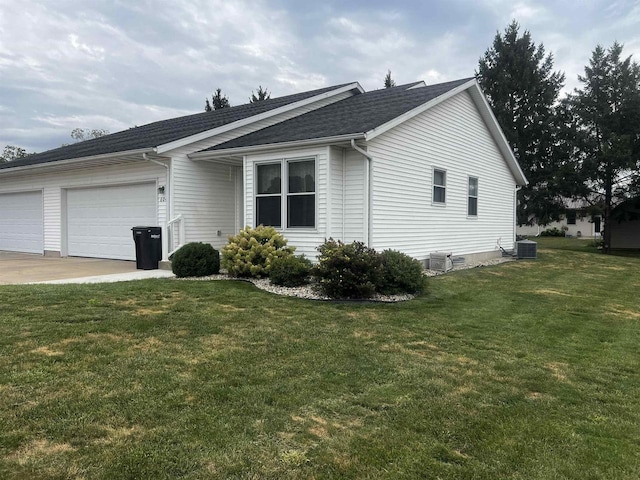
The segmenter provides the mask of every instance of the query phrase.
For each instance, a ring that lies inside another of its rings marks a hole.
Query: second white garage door
[[[131,228],[135,226],[158,226],[156,199],[156,183],[141,184],[67,190],[67,255],[74,256],[130,260],[135,260],[135,248]]]
[[[43,200],[41,191],[29,192],[5,194],[0,194],[0,250],[43,254]]]

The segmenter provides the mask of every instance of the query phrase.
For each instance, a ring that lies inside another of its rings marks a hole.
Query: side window
[[[468,216],[478,216],[478,178],[474,177],[469,177],[468,192]]]
[[[575,225],[576,223],[577,214],[575,210],[568,210],[566,214],[567,222],[568,225]]]
[[[446,200],[446,171],[437,169],[434,169],[433,174],[433,203],[440,203],[444,204]]]

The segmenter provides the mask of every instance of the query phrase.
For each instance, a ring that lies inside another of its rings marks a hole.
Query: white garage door
[[[67,190],[67,252],[69,256],[135,260],[135,248],[131,228],[135,226],[154,226],[158,225],[156,202],[156,188],[155,183],[142,184]]]
[[[0,194],[0,250],[43,254],[43,206],[42,191],[37,192],[29,192],[5,194]]]

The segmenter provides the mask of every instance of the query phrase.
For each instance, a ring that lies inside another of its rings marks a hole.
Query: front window
[[[568,210],[566,216],[568,225],[576,225],[577,214],[575,210]]]
[[[474,177],[469,177],[468,194],[468,216],[477,216],[478,212],[478,179]]]
[[[433,176],[433,203],[445,203],[446,197],[446,171],[442,170],[434,169]]]
[[[299,160],[282,160],[277,162],[258,164],[256,168],[256,225],[263,225],[283,228],[282,218],[286,218],[286,228],[314,228],[316,219],[315,159],[301,159]],[[282,173],[286,171],[286,181],[282,182]]]

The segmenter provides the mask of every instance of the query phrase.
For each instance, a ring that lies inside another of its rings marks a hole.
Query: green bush
[[[353,242],[349,244],[345,244],[340,241],[329,239],[317,248],[319,252],[318,263],[314,268],[314,275],[318,280],[320,290],[329,297],[339,299],[363,299],[370,298],[376,292],[376,288],[380,280],[382,271],[380,255],[372,249],[360,242]]]
[[[240,231],[238,235],[230,236],[227,244],[222,250],[222,266],[227,269],[229,275],[237,277],[264,277],[269,275],[272,263],[277,258],[291,256],[296,248],[287,246],[287,240],[272,227],[266,227],[261,225],[255,228],[246,227]]]
[[[401,252],[392,250],[386,250],[381,253],[382,267],[382,273],[380,281],[377,287],[378,292],[386,295],[405,294],[417,294],[422,293],[426,289],[427,279],[424,274],[423,270],[423,266],[421,262]]]
[[[565,235],[565,231],[560,229],[556,227],[552,227],[554,228],[547,229],[541,232],[539,236],[548,237],[564,237]]]
[[[173,273],[178,277],[197,277],[206,276],[219,273],[220,265],[220,256],[218,251],[209,244],[201,243],[188,243],[183,246],[173,254],[171,262]]]
[[[291,287],[296,287],[308,284],[310,274],[312,269],[312,265],[311,261],[303,256],[299,256],[289,255],[291,256],[280,257],[273,260],[269,274],[270,283],[280,286]]]

